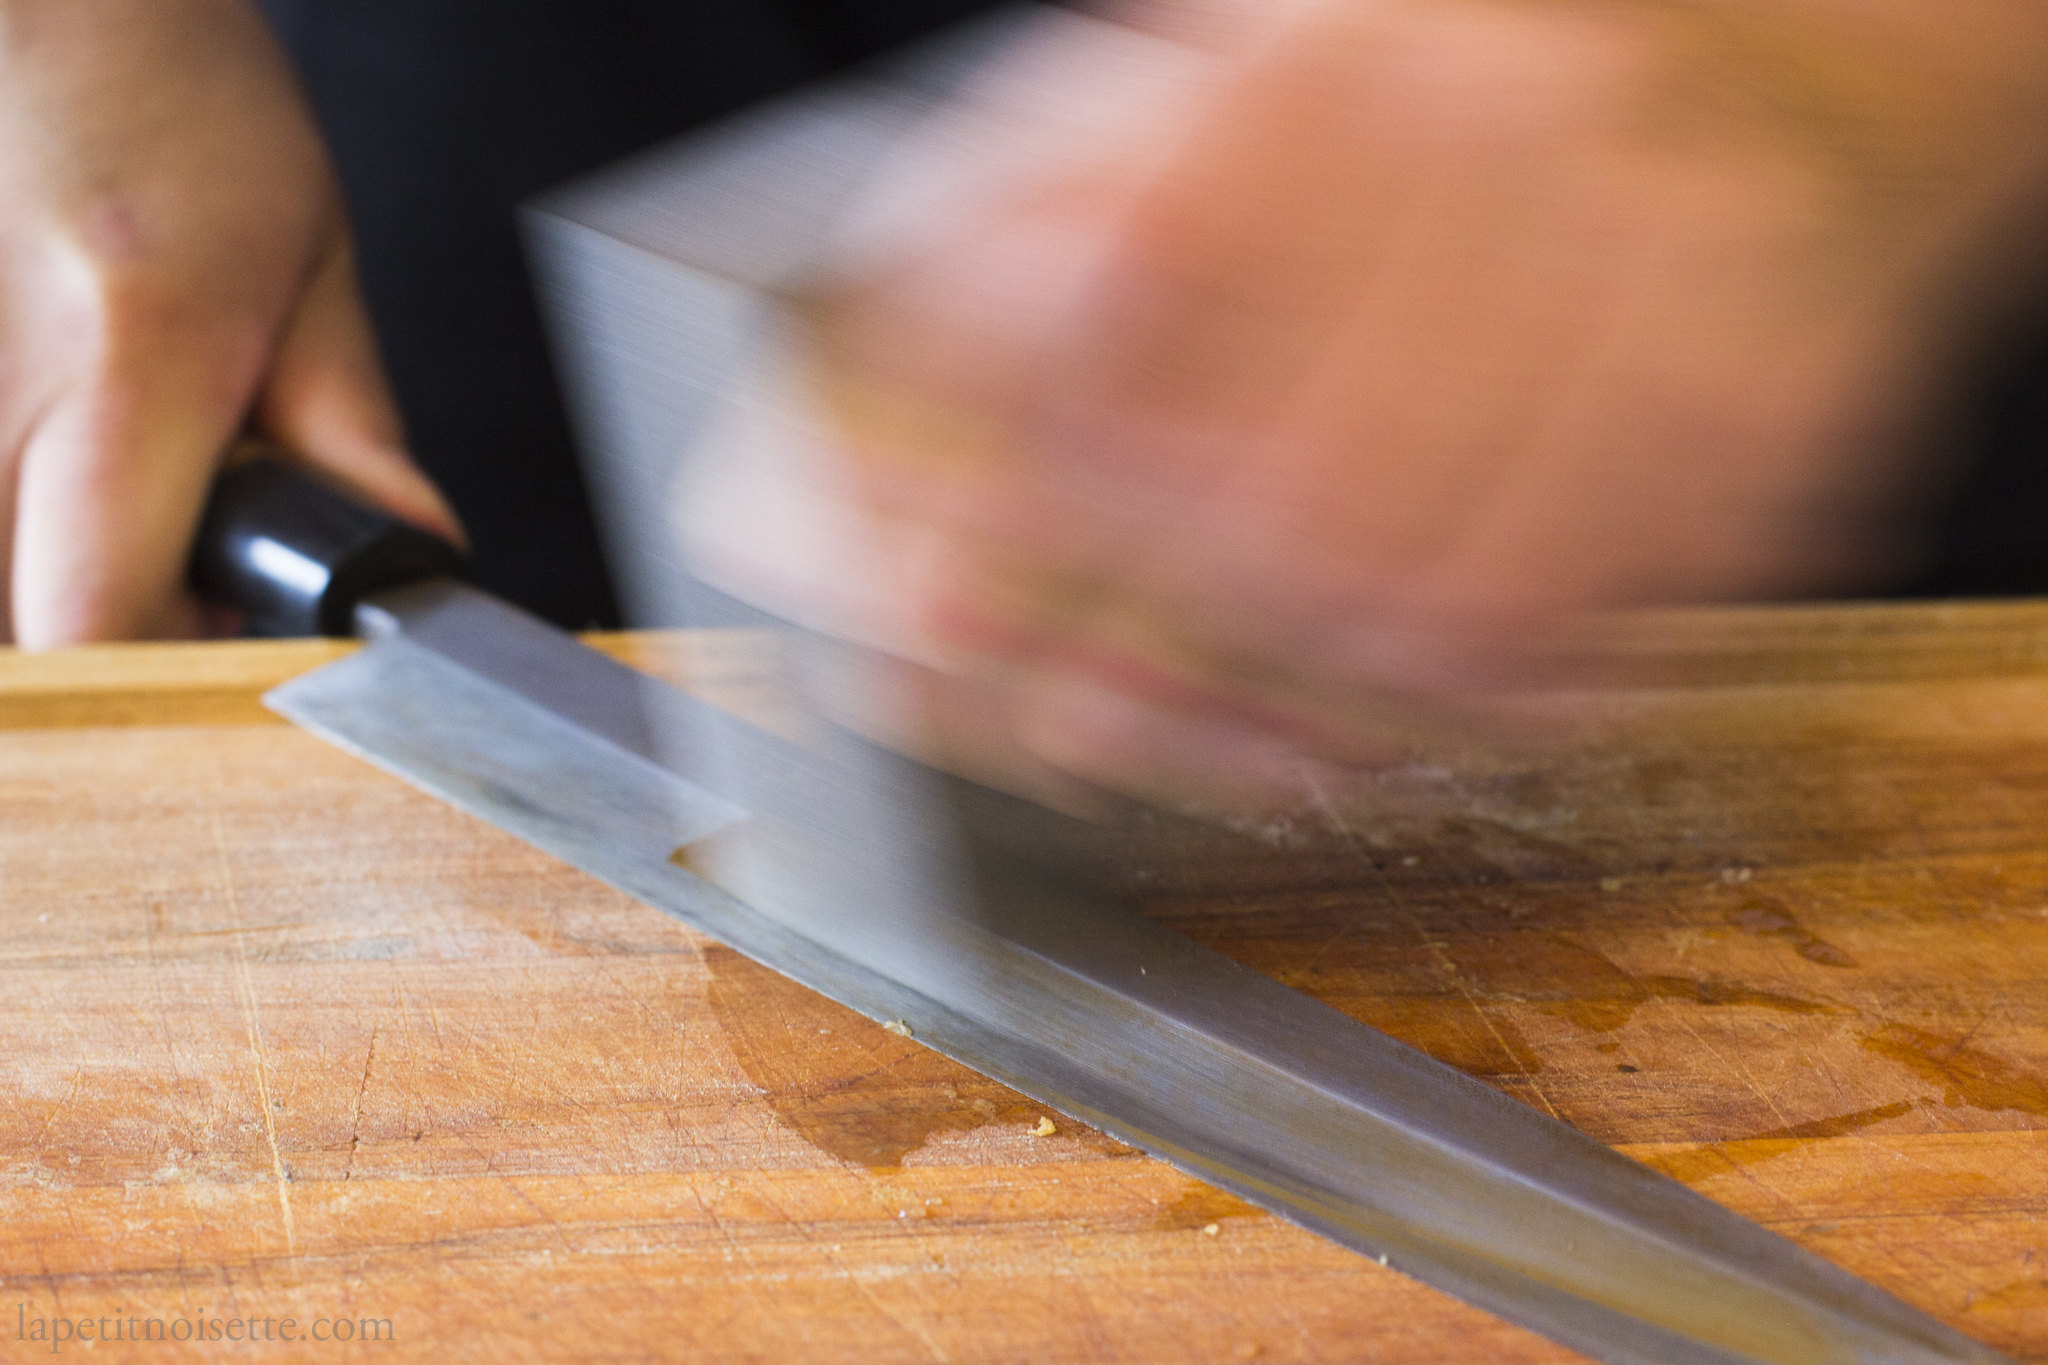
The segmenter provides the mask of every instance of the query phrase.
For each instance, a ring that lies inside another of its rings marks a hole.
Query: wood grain
[[[1569,1354],[1241,1204],[1064,1119],[1038,1138],[1039,1107],[861,1019],[261,713],[255,694],[337,646],[137,646],[0,662],[0,1347],[27,1359],[36,1320],[214,1321],[389,1323],[390,1343],[98,1344],[92,1358],[681,1359],[716,1361],[1567,1361]],[[1202,848],[1143,848],[1134,871],[1167,922],[1646,1160],[2022,1360],[2048,1360],[2048,605],[1749,611],[1673,618],[1630,647],[1631,687],[1573,698],[1569,744],[1413,764],[1320,793],[1316,817],[1259,831],[1285,855],[1237,866]],[[736,694],[759,668],[746,638],[613,637],[620,656]]]

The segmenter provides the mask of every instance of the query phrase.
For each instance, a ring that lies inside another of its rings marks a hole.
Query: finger
[[[446,499],[407,454],[401,421],[384,375],[356,279],[352,249],[344,239],[324,257],[287,322],[256,408],[257,426],[307,465],[371,502],[400,517],[459,544],[467,543],[463,529]]]
[[[30,650],[108,639],[179,637],[200,633],[203,617],[183,584],[187,546],[219,454],[240,418],[241,400],[204,392],[186,362],[161,369],[118,358],[80,388],[61,397],[31,435],[23,451],[17,491],[11,595],[16,643]]]
[[[204,618],[184,585],[188,542],[222,451],[240,424],[270,350],[271,330],[243,317],[198,313],[185,293],[150,270],[105,270],[90,260],[60,257],[51,269],[53,294],[64,299],[61,329],[70,353],[22,442],[13,526],[11,600],[16,641],[29,650],[104,639],[175,637],[198,634]]]
[[[15,639],[11,590],[15,516],[20,467],[19,460],[10,460],[0,467],[0,644],[12,643]]]

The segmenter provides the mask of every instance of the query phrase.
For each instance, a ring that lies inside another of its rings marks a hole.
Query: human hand
[[[1785,4],[1773,13],[1439,2],[1311,3],[1198,17],[1195,5],[1155,5],[1146,20],[1185,24],[1170,43],[1076,20],[1060,27],[952,114],[875,214],[848,280],[817,311],[815,373],[836,430],[806,482],[752,490],[757,525],[800,496],[863,528],[868,563],[766,562],[736,535],[709,538],[715,571],[741,591],[935,670],[980,697],[971,718],[1059,770],[1126,787],[1229,771],[1268,785],[1303,755],[1357,762],[1399,753],[1424,721],[1491,714],[1505,693],[1540,680],[1580,622],[1609,609],[1776,592],[1825,581],[1871,555],[1895,455],[1981,277],[2043,182],[2042,20],[1998,3],[1927,15],[1905,0]]]
[[[461,537],[448,505],[408,457],[357,290],[338,186],[284,58],[249,0],[0,0],[0,588],[0,635],[32,649],[96,639],[204,634],[208,617],[183,585],[187,546],[213,474],[245,422],[343,485],[434,532]]]

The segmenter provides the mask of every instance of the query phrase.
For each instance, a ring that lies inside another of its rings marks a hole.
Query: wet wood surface
[[[780,1361],[1563,1361],[1574,1357],[1119,1146],[1042,1108],[836,1006],[259,711],[255,693],[338,647],[283,644],[122,648],[0,663],[0,1355],[48,1351],[34,1333],[110,1335],[91,1359],[315,1355],[282,1333],[388,1337],[317,1347],[317,1358]],[[1571,738],[1544,754],[1473,754],[1407,765],[1319,794],[1315,816],[1254,831],[1287,857],[1250,877],[1193,849],[1141,869],[1154,912],[1182,930],[1617,1146],[2022,1360],[2048,1361],[2048,605],[1742,611],[1673,619],[1632,650],[1633,686],[1579,700]],[[736,640],[611,639],[631,660],[736,686],[754,665]],[[127,1343],[160,1331],[256,1333],[258,1342]]]

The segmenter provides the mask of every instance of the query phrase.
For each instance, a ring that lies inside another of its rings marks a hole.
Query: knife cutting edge
[[[256,634],[360,634],[366,648],[276,688],[264,700],[291,721],[876,1020],[898,1021],[920,1041],[1055,1108],[1350,1248],[1596,1358],[1621,1363],[1995,1362],[2003,1358],[1868,1283],[1468,1076],[1150,921],[1072,865],[1089,832],[1070,818],[939,772],[825,725],[819,743],[797,746],[618,663],[460,580],[454,549],[265,459],[222,476],[202,525],[191,574],[202,593],[242,608]],[[676,855],[691,847],[717,849],[715,886]]]

